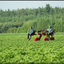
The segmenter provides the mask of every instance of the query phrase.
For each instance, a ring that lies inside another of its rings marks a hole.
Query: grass
[[[64,63],[64,33],[56,33],[54,36],[55,40],[53,41],[43,41],[43,38],[46,36],[42,36],[41,40],[39,41],[34,41],[34,38],[39,36],[32,36],[31,40],[29,42],[27,39],[27,33],[23,34],[25,33],[20,33],[14,34],[16,33],[12,34],[11,33],[9,34],[0,34],[0,63]]]

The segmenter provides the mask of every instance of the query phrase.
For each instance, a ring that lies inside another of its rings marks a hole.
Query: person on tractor
[[[48,30],[47,30],[49,34],[49,38],[50,36],[50,34],[52,38],[53,34],[53,30],[50,25]]]
[[[28,38],[30,40],[32,35],[34,35],[34,30],[31,26],[28,34],[27,36],[27,40]],[[29,37],[30,35],[30,39]]]

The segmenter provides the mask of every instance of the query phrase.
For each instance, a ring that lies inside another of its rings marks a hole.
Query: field
[[[27,34],[25,33],[26,34],[22,33],[13,34],[9,33],[11,34],[7,34],[3,33],[5,34],[0,34],[0,63],[64,63],[64,33],[56,33],[54,36],[55,40],[53,41],[43,41],[43,38],[46,36],[42,36],[41,40],[39,41],[34,41],[34,38],[39,36],[32,36],[31,40],[29,42],[27,39]]]

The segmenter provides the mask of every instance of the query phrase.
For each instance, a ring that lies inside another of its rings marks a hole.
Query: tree
[[[6,33],[9,28],[12,27],[11,23],[4,23],[1,29],[2,32],[5,33]]]
[[[46,13],[50,13],[50,5],[48,4],[47,3],[45,9]]]
[[[4,11],[0,9],[0,16],[3,17],[4,15]]]

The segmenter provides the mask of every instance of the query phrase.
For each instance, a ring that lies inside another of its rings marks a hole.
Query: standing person
[[[31,40],[30,39],[31,39],[31,35],[34,35],[34,30],[31,26],[28,34],[27,37],[27,39]],[[29,37],[30,35],[30,38]]]
[[[47,30],[49,33],[49,35],[53,36],[53,30],[50,25],[48,30]]]

